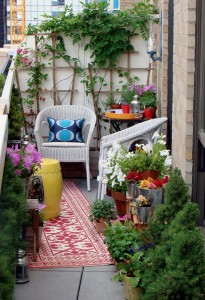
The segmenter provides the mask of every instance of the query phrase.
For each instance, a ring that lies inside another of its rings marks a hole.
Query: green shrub
[[[23,188],[19,178],[14,172],[13,166],[10,161],[6,159],[4,171],[4,175],[2,184],[2,188],[0,196],[0,300],[7,300],[12,299],[12,297],[15,279],[15,268],[17,253],[18,249],[22,246],[20,237],[22,233],[22,225],[25,221],[26,215],[26,200],[23,192]]]

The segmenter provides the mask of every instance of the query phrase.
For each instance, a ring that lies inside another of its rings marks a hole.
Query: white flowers
[[[134,154],[130,152],[128,154],[126,150],[117,142],[113,142],[113,147],[108,150],[107,155],[107,159],[99,161],[99,167],[103,168],[103,174],[102,176],[98,176],[97,180],[102,182],[104,183],[108,183],[108,180],[111,179],[111,186],[114,187],[117,183],[121,186],[124,181],[125,183],[125,178],[126,176],[122,171],[118,163],[118,161],[122,160],[126,156],[129,158]]]

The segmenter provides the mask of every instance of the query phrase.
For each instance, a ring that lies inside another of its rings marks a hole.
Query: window
[[[52,0],[51,3],[52,6],[64,6],[65,4],[65,0]]]
[[[119,10],[119,0],[113,0],[113,9],[115,10]]]

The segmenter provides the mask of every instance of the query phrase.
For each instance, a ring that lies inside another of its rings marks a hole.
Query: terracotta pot
[[[115,202],[117,214],[118,215],[121,217],[122,217],[127,214],[129,214],[129,208],[130,202],[123,193],[119,192],[112,191],[112,196]]]
[[[115,191],[113,191],[112,189],[111,194],[114,200],[115,199],[119,201],[126,202],[127,200],[126,195],[121,192]]]
[[[111,104],[110,107],[112,109],[121,109],[121,104],[119,104],[115,103],[117,104]]]
[[[123,280],[123,288],[124,298],[127,300],[140,300],[141,295],[142,291],[143,290],[139,287],[134,287],[136,288],[131,287],[130,280],[130,278],[129,277],[125,277]]]
[[[154,117],[156,110],[156,108],[154,107],[150,109],[149,109],[145,107],[144,110],[144,115],[146,119],[150,119]]]
[[[141,172],[140,173],[141,179],[148,179],[146,178],[150,177],[154,179],[158,179],[157,178],[159,174],[159,172],[155,170],[145,170]]]
[[[105,222],[108,220],[101,218],[100,219],[98,223],[95,219],[94,222],[96,230],[98,233],[102,233],[104,228],[105,228]]]
[[[123,104],[121,105],[122,111],[123,113],[128,114],[130,113],[131,106],[128,104]]]

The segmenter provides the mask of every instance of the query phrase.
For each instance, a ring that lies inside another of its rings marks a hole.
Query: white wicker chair
[[[89,150],[90,144],[96,121],[96,116],[94,112],[86,107],[73,105],[62,105],[60,106],[54,106],[48,107],[40,111],[37,116],[34,131],[38,149],[42,156],[59,160],[61,162],[82,162],[86,165],[87,190],[90,191],[90,177],[89,154]],[[58,120],[61,119],[70,119],[74,120],[76,119],[85,118],[85,120],[82,131],[83,138],[86,143],[60,142],[47,142],[48,138],[49,129],[48,124],[47,117],[51,117]]]
[[[167,118],[165,117],[161,117],[163,118],[157,118],[153,119],[140,123],[128,128],[118,132],[102,137],[100,143],[100,148],[99,163],[101,159],[106,159],[108,150],[111,148],[114,141],[118,141],[121,144],[125,145],[128,150],[132,145],[137,143],[140,140],[144,140],[148,142],[149,143],[153,143],[152,138],[153,134],[157,131],[160,131],[162,124],[166,122]],[[105,194],[106,194],[106,184],[101,181],[103,180],[100,180],[103,176],[104,172],[103,168],[99,164],[99,181],[98,186],[97,199],[103,199]]]

